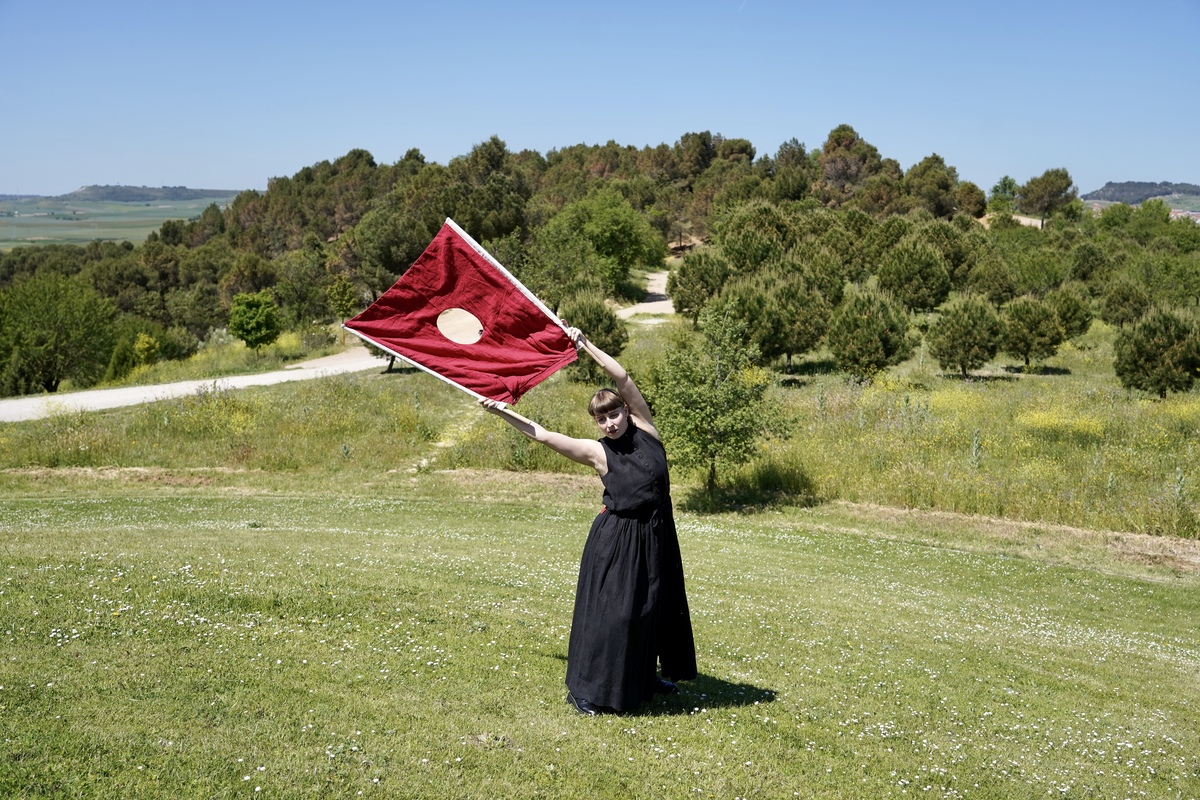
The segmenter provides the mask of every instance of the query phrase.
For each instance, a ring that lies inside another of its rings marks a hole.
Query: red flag
[[[365,340],[474,395],[506,402],[516,402],[524,393],[578,356],[560,321],[513,276],[449,218],[429,246],[397,282],[364,311],[343,326]]]

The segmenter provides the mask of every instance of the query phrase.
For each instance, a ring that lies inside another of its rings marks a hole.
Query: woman
[[[674,681],[696,678],[695,648],[685,593],[683,571],[670,497],[666,455],[646,401],[622,365],[573,328],[567,329],[571,340],[602,367],[617,388],[597,391],[587,409],[604,435],[598,440],[578,439],[545,429],[494,400],[481,400],[483,407],[534,440],[575,461],[595,468],[604,486],[604,507],[591,526],[581,560],[567,659],[567,702],[584,715],[632,709],[656,694],[675,693]]]

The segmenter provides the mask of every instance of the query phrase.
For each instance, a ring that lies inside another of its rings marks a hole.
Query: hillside
[[[1200,185],[1181,183],[1159,182],[1161,183],[1128,181],[1118,183],[1108,182],[1100,189],[1081,196],[1084,201],[1105,201],[1135,205],[1152,198],[1162,198],[1178,195],[1200,196]]]
[[[218,189],[192,189],[185,187],[140,187],[116,185],[94,186],[82,187],[75,191],[58,197],[59,200],[81,202],[146,202],[183,201],[214,198],[226,198],[238,195],[241,190]]]

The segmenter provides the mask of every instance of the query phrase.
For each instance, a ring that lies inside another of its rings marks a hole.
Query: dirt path
[[[322,376],[384,368],[385,362],[369,353],[364,346],[352,346],[341,353],[295,364],[274,372],[143,386],[134,386],[22,397],[0,400],[0,422],[12,422],[44,418],[54,414],[88,410],[101,410],[134,405],[193,394],[204,388],[224,389],[266,385],[316,378]]]
[[[673,304],[666,294],[666,288],[669,272],[664,271],[648,274],[647,279],[647,295],[643,301],[628,307],[620,309],[616,312],[618,317],[627,320],[637,315],[669,315],[675,313]],[[665,321],[660,318],[641,320],[647,324],[655,324]]]

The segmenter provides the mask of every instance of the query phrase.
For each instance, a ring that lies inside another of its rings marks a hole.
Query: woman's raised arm
[[[657,439],[661,438],[654,424],[649,406],[632,378],[620,363],[592,342],[577,328],[572,327],[567,329],[567,336],[594,359],[613,381],[616,388],[629,407],[631,416],[637,420],[639,426]]]
[[[508,404],[485,398],[480,401],[480,405],[489,412],[502,418],[520,432],[533,440],[545,445],[556,452],[578,463],[593,467],[602,477],[607,471],[607,460],[602,446],[597,440],[578,439],[547,429],[511,409]]]

